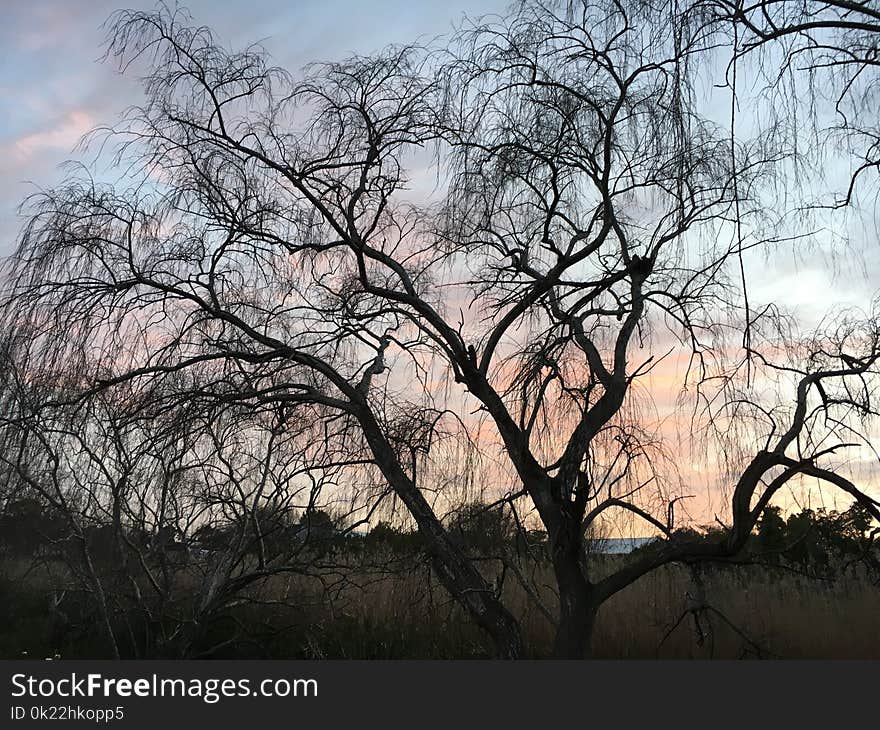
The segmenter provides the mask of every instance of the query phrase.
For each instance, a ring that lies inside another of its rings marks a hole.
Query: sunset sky
[[[137,75],[121,76],[111,63],[100,62],[105,31],[100,26],[114,10],[122,8],[153,9],[155,2],[139,0],[4,0],[0,43],[4,50],[0,76],[0,243],[0,255],[9,255],[22,222],[15,211],[19,203],[38,186],[50,186],[62,177],[61,162],[86,158],[73,150],[80,137],[98,124],[112,124],[126,107],[142,99]],[[339,59],[353,52],[365,54],[391,43],[426,39],[447,32],[467,14],[474,16],[504,10],[507,0],[480,0],[414,3],[401,0],[375,0],[369,3],[346,0],[250,0],[246,2],[191,0],[187,3],[196,23],[209,25],[221,41],[236,48],[258,40],[264,44],[277,64],[295,71],[310,61]],[[833,303],[866,305],[880,278],[880,256],[842,257],[833,269],[821,250],[798,256],[787,255],[770,261],[758,256],[746,264],[754,275],[753,304],[780,301],[801,312],[806,321],[817,320]],[[873,228],[842,217],[828,223],[829,239],[847,229],[857,242],[875,246]],[[833,180],[837,166],[834,160],[828,162]],[[670,409],[673,403],[662,395],[660,399]]]

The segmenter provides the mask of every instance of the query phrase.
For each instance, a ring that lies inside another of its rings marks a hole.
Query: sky
[[[125,108],[142,100],[139,80],[135,74],[122,76],[111,63],[101,61],[104,21],[118,8],[150,10],[157,6],[152,0],[3,0],[0,45],[5,51],[0,58],[0,256],[11,254],[22,220],[15,211],[24,198],[39,187],[48,187],[62,179],[64,161],[84,158],[75,148],[81,136],[96,126],[114,123]],[[452,0],[415,3],[402,0],[246,0],[189,0],[186,4],[196,23],[210,26],[223,44],[238,48],[259,40],[268,50],[274,63],[293,71],[312,61],[340,59],[352,53],[368,53],[390,44],[426,39],[448,32],[463,18],[504,11],[509,0]],[[802,312],[805,320],[817,320],[831,305],[865,303],[880,279],[880,257],[844,257],[835,270],[826,257],[811,255],[798,257],[786,256],[770,262],[760,259],[747,262],[755,282],[754,302],[758,303],[777,299]],[[873,229],[865,228],[855,237],[873,236]]]
[[[22,221],[16,211],[22,200],[39,186],[50,186],[63,176],[62,162],[83,158],[74,148],[82,135],[97,125],[112,124],[126,107],[142,99],[137,75],[120,75],[112,64],[100,60],[105,33],[101,26],[114,11],[126,8],[148,10],[156,8],[154,0],[3,0],[3,21],[0,27],[0,118],[0,257],[10,253]],[[369,53],[391,43],[427,39],[450,31],[463,18],[503,12],[510,0],[455,0],[414,3],[403,0],[375,0],[369,3],[346,0],[190,0],[184,3],[198,23],[210,26],[223,43],[237,48],[259,40],[266,46],[277,64],[294,71],[311,61],[340,59],[351,53]],[[775,297],[789,302],[812,321],[821,317],[830,302],[861,303],[880,278],[880,257],[845,257],[832,266],[829,258],[812,251],[804,257],[788,256],[767,266],[765,261],[752,261],[757,300]],[[854,232],[857,239],[873,238],[874,225]]]
[[[97,125],[113,123],[124,109],[142,99],[138,77],[119,74],[112,64],[100,60],[106,31],[100,27],[116,9],[156,9],[154,0],[3,0],[0,45],[4,51],[0,59],[0,256],[9,255],[22,222],[16,212],[20,202],[38,186],[49,187],[64,174],[59,165],[69,159],[83,159],[74,149],[81,136]],[[235,48],[262,41],[277,64],[293,72],[309,62],[344,58],[352,53],[368,54],[389,44],[430,38],[448,32],[466,16],[474,17],[503,11],[509,0],[451,0],[444,2],[407,2],[403,0],[247,0],[189,0],[182,4],[189,9],[196,23],[210,26],[222,42]]]

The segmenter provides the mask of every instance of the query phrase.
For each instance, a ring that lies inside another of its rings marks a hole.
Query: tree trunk
[[[571,605],[570,611],[561,612],[553,647],[553,657],[557,659],[583,659],[592,657],[592,636],[596,613],[596,608],[590,601],[582,604],[576,603]]]
[[[495,648],[495,659],[515,659],[521,656],[521,632],[517,621],[496,596],[493,590],[467,558],[457,549],[445,533],[420,525],[420,532],[426,540],[426,549],[431,557],[434,570],[440,581],[450,594],[469,612],[476,623],[490,636]]]
[[[414,518],[438,578],[455,600],[467,610],[479,627],[488,633],[495,647],[496,659],[518,659],[521,654],[521,633],[518,623],[460,547],[452,540],[420,490],[405,472],[371,412],[365,406],[358,414],[366,437],[378,465],[389,484]]]
[[[99,613],[111,650],[113,659],[119,660],[121,656],[113,627],[106,596],[101,579],[91,557],[86,536],[81,533],[77,536],[80,543],[81,551],[87,572],[92,582]]]
[[[553,546],[552,557],[559,595],[559,618],[553,648],[553,657],[559,659],[582,659],[588,657],[597,606],[592,586],[587,577],[583,543],[578,527],[579,523],[570,515],[563,513]]]
[[[590,657],[592,633],[598,606],[596,605],[589,586],[578,569],[578,576],[572,576],[569,570],[564,571],[568,574],[564,579],[557,568],[560,603],[559,619],[553,647],[553,657],[559,659],[581,659]]]

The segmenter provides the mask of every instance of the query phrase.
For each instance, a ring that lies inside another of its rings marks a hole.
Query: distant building
[[[656,538],[644,537],[639,538],[598,538],[589,541],[591,552],[598,554],[627,554],[640,547],[651,542]]]

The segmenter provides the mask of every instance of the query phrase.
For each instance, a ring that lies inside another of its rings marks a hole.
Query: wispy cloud
[[[56,150],[63,154],[69,154],[77,144],[83,135],[92,129],[96,124],[96,120],[87,111],[80,109],[75,109],[66,113],[62,119],[55,125],[22,136],[15,140],[11,146],[13,152],[20,161],[25,161],[35,154],[51,149]]]

